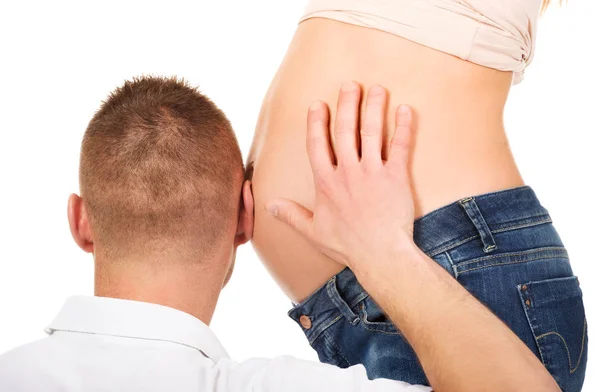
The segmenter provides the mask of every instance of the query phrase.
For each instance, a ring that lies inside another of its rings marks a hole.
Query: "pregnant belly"
[[[254,167],[253,188],[256,204],[256,224],[253,244],[259,256],[285,293],[295,302],[303,300],[343,267],[322,255],[292,231],[265,213],[264,204],[271,197],[288,197],[312,208],[314,193],[312,176],[305,150],[306,112],[311,102],[318,99],[329,103],[333,117],[340,84],[353,79],[367,88],[378,83],[388,89],[390,102],[387,130],[393,130],[393,110],[398,104],[407,103],[413,107],[415,114],[415,137],[410,169],[417,214],[422,215],[460,198],[522,185],[522,181],[509,148],[502,124],[503,109],[511,82],[511,74],[475,65],[386,33],[322,19],[311,19],[301,24],[263,103],[250,158]]]

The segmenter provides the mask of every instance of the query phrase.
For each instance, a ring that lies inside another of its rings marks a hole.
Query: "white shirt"
[[[50,337],[18,348],[0,356],[0,391],[4,392],[147,391],[275,392],[344,391],[378,391],[385,392],[430,391],[430,388],[387,380],[368,380],[364,367],[360,366],[342,369],[329,365],[286,357],[271,359],[253,359],[239,364],[231,360],[217,338],[205,324],[191,315],[171,308],[149,303],[97,297],[71,297],[66,303],[54,321],[46,330]]]

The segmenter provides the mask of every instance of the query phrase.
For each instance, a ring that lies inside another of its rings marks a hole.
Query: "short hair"
[[[125,83],[109,95],[89,123],[82,141],[80,164],[80,190],[88,213],[96,247],[101,246],[103,252],[122,256],[132,251],[151,251],[155,245],[165,250],[165,243],[191,245],[200,256],[210,253],[223,244],[223,238],[237,214],[243,174],[242,156],[230,123],[224,114],[212,101],[181,79],[160,77],[139,77]]]

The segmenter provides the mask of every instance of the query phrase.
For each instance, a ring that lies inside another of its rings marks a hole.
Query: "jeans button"
[[[303,328],[308,330],[309,329],[312,327],[312,323],[309,317],[305,315],[302,315],[299,319],[299,321],[301,325]]]

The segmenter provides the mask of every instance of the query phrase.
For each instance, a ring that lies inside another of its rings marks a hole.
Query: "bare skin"
[[[233,270],[237,248],[251,239],[253,231],[253,199],[248,180],[242,185],[242,177],[240,172],[240,186],[242,190],[239,213],[229,216],[229,234],[223,238],[218,251],[203,260],[191,259],[185,255],[191,254],[190,250],[202,243],[203,238],[196,238],[189,242],[187,247],[164,240],[157,246],[148,248],[162,250],[147,252],[143,254],[124,254],[122,258],[106,257],[106,246],[96,242],[94,232],[86,206],[85,200],[75,194],[70,195],[67,210],[69,224],[72,236],[76,244],[84,251],[94,255],[94,296],[126,299],[163,305],[188,313],[209,325],[211,321],[222,289],[230,279]]]
[[[355,80],[365,85],[379,84],[387,87],[390,99],[388,109],[407,102],[414,108],[415,132],[409,170],[417,217],[463,197],[524,185],[506,140],[502,119],[504,107],[512,81],[512,74],[475,65],[387,33],[315,17],[300,24],[288,51],[264,101],[249,159],[254,168],[253,191],[257,205],[264,205],[268,199],[275,197],[290,198],[311,209],[314,202],[314,184],[304,145],[306,133],[305,112],[314,99],[325,101],[335,116],[338,90],[344,81]],[[319,253],[299,235],[258,207],[255,218],[254,247],[268,269],[285,293],[295,302],[301,302],[344,266]],[[388,144],[394,121],[393,110],[388,110],[384,127],[384,145]]]
[[[382,157],[382,133],[386,93],[380,86],[370,89],[360,135],[361,143],[357,142],[359,95],[358,86],[350,84],[342,88],[335,126],[336,146],[330,148],[327,107],[319,102],[311,107],[308,124],[307,149],[314,176],[316,195],[313,212],[290,200],[273,200],[268,203],[267,210],[297,231],[303,238],[333,259],[351,268],[361,283],[382,307],[408,340],[419,357],[434,390],[448,392],[559,391],[558,387],[543,365],[513,332],[473,297],[443,269],[418,249],[412,239],[414,212],[408,167],[410,147],[410,110],[405,107],[397,112],[397,124],[386,161]],[[413,294],[426,288],[427,295],[416,298]]]

